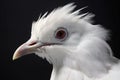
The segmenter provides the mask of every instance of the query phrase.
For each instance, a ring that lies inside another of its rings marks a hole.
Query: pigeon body
[[[112,51],[110,47],[107,43],[106,41],[109,37],[108,36],[109,31],[105,29],[100,25],[94,25],[90,22],[92,22],[91,18],[95,15],[89,13],[81,14],[80,13],[83,8],[76,11],[73,11],[76,6],[71,3],[53,10],[50,14],[45,13],[42,17],[40,16],[38,20],[39,21],[33,22],[31,34],[31,38],[25,43],[18,48],[15,52],[12,59],[16,59],[22,56],[27,54],[34,53],[40,57],[45,58],[52,64],[53,64],[53,69],[50,80],[119,80],[120,78],[120,61],[112,55]]]

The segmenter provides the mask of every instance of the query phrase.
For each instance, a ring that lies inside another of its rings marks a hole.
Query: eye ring
[[[62,41],[66,39],[68,35],[68,32],[66,28],[60,27],[55,31],[55,38]]]

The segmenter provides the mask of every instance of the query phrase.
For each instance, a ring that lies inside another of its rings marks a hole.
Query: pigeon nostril
[[[32,42],[28,45],[31,46],[37,44],[37,42]]]

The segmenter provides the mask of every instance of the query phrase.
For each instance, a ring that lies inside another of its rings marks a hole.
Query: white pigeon
[[[32,26],[31,37],[28,41],[19,47],[15,52],[13,56],[13,60],[14,60],[22,56],[27,54],[34,53],[39,56],[43,58],[46,58],[52,65],[53,63],[53,68],[50,80],[120,80],[120,62],[118,58],[113,57],[111,47],[107,44],[106,40],[108,39],[108,35],[109,31],[103,28],[102,26],[98,25],[94,25],[90,22],[92,22],[91,18],[95,16],[94,15],[89,13],[85,14],[80,14],[80,13],[83,8],[76,11],[72,11],[74,10],[76,6],[72,3],[71,3],[61,7],[55,9],[50,13],[48,14],[46,13],[37,20],[39,21],[33,22]]]

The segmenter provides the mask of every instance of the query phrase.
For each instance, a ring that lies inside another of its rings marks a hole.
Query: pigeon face
[[[79,12],[81,9],[74,12],[72,12],[73,10],[76,6],[75,7],[72,3],[65,6],[52,11],[50,14],[45,13],[42,17],[39,18],[37,22],[33,22],[31,34],[31,38],[25,43],[18,48],[15,53],[13,57],[13,59],[16,59],[22,56],[27,54],[34,53],[40,56],[41,57],[46,58],[51,61],[50,57],[57,58],[61,58],[71,51],[71,49],[75,49],[80,42],[81,36],[83,36],[83,35],[85,31],[85,26],[83,26],[82,22],[83,22],[82,18],[81,20],[82,21],[78,20],[87,14],[83,14],[79,15]]]
[[[106,38],[107,32],[106,30],[102,28],[97,25],[93,25],[89,22],[93,21],[90,19],[95,15],[86,13],[80,15],[80,11],[85,8],[82,8],[73,12],[73,11],[76,6],[71,3],[61,7],[60,7],[54,10],[49,14],[47,16],[47,11],[42,17],[40,16],[38,20],[39,21],[33,22],[32,27],[31,34],[31,38],[25,43],[18,48],[15,52],[13,56],[13,59],[16,59],[22,56],[27,54],[34,53],[43,58],[45,58],[50,62],[54,64],[63,64],[66,58],[67,59],[73,59],[71,60],[75,59],[70,57],[72,56],[78,56],[81,54],[75,54],[73,55],[73,53],[79,52],[80,48],[85,41],[92,37],[94,37],[104,39]],[[86,46],[86,43],[85,44]]]

